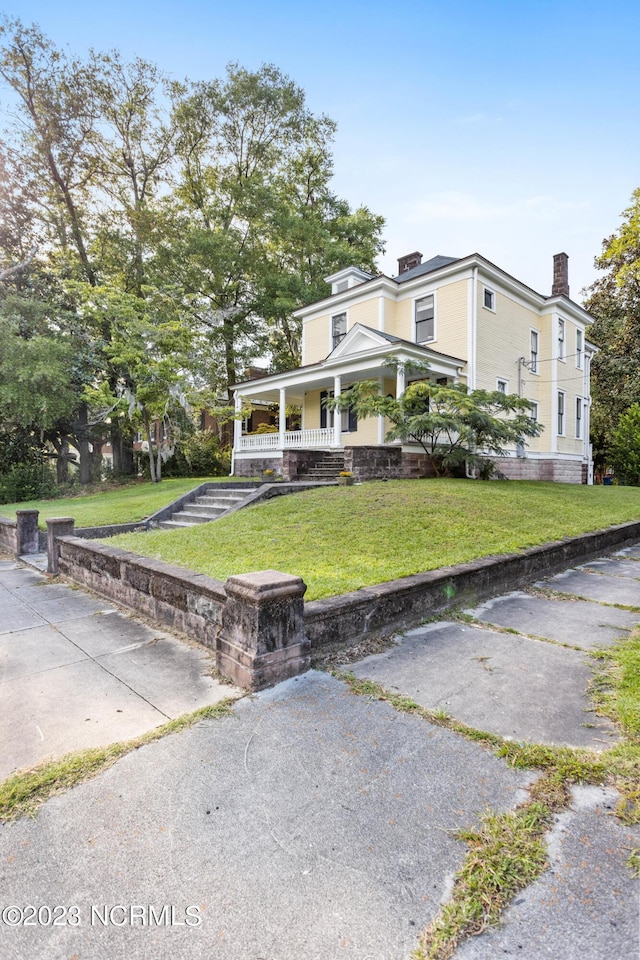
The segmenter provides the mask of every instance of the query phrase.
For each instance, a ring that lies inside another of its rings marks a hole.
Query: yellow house
[[[564,252],[554,257],[552,295],[541,295],[476,253],[460,259],[438,255],[423,263],[419,252],[400,258],[398,276],[372,275],[352,266],[326,278],[332,294],[296,312],[302,323],[302,366],[295,370],[237,384],[234,390],[237,411],[254,402],[279,405],[279,432],[248,437],[243,435],[241,419],[235,421],[233,473],[250,477],[270,468],[287,479],[335,475],[341,469],[351,470],[357,478],[423,476],[427,461],[418,444],[385,443],[388,426],[381,416],[358,421],[349,410],[334,414],[323,406],[324,398],[339,396],[358,380],[377,380],[384,395],[400,396],[406,387],[404,364],[427,361],[432,380],[518,394],[535,403],[534,414],[544,429],[539,437],[508,451],[498,468],[510,478],[592,482],[592,462],[589,442],[590,362],[596,349],[585,336],[592,317],[569,297],[568,258]],[[302,408],[301,429],[287,431],[285,410],[292,404]]]

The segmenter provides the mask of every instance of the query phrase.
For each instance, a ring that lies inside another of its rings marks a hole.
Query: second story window
[[[583,363],[582,364],[583,352],[583,332],[580,330],[576,330],[576,366],[578,369],[582,369]]]
[[[347,314],[345,312],[332,316],[332,345],[334,350],[337,346],[346,335],[347,329]]]
[[[483,304],[485,308],[495,312],[495,292],[485,286],[483,294]]]
[[[431,341],[435,339],[434,312],[434,296],[432,294],[428,296],[416,301],[415,308],[416,343],[423,343]]]
[[[530,355],[529,368],[531,372],[538,373],[538,362],[539,336],[538,331],[531,330],[530,339]]]
[[[504,394],[508,394],[508,381],[503,379],[497,379],[497,392]]]
[[[563,360],[565,359],[565,321],[559,318],[558,323],[558,359]]]

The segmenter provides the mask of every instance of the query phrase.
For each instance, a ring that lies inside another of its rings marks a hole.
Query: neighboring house
[[[351,266],[325,279],[331,284],[331,295],[296,312],[302,320],[302,366],[296,370],[240,383],[233,387],[237,412],[256,402],[280,405],[279,433],[256,436],[244,436],[241,419],[234,424],[233,474],[249,477],[269,467],[290,480],[306,474],[322,457],[351,470],[358,478],[424,475],[426,459],[418,444],[385,443],[388,426],[381,417],[357,420],[351,411],[334,414],[324,408],[323,399],[342,394],[356,381],[376,379],[383,394],[402,395],[407,377],[401,364],[413,361],[428,362],[432,380],[518,394],[534,402],[535,415],[544,428],[540,437],[500,458],[499,468],[507,477],[592,483],[592,465],[589,441],[590,361],[596,349],[586,338],[592,316],[569,298],[568,257],[564,253],[554,256],[552,296],[541,295],[477,254],[458,259],[439,255],[423,263],[420,252],[400,258],[398,277],[373,276]],[[286,430],[285,409],[296,403],[302,408],[301,430]],[[400,363],[398,368],[388,365],[389,357]]]

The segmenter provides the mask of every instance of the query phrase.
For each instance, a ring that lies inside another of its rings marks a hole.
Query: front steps
[[[219,493],[209,488],[206,494],[196,497],[194,501],[185,505],[182,509],[174,513],[169,520],[163,520],[158,523],[159,529],[182,529],[215,520],[227,512],[230,508],[235,506],[256,490],[252,487],[246,490],[238,489],[223,489]]]
[[[344,462],[344,455],[339,453],[327,453],[318,461],[308,467],[308,469],[298,475],[298,480],[304,480],[321,482],[332,481],[336,481],[341,473],[345,469]]]

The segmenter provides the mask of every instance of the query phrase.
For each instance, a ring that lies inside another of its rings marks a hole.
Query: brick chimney
[[[422,260],[422,254],[416,251],[398,259],[398,276],[421,264]]]
[[[554,255],[552,296],[564,296],[569,297],[568,266],[568,256],[565,252]]]

